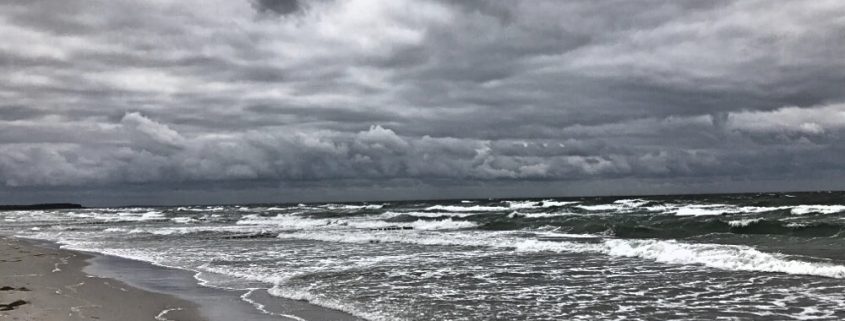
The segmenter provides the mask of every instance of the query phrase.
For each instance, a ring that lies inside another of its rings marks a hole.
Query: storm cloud
[[[205,187],[224,192],[255,189],[283,191],[324,189],[326,197],[369,198],[439,196],[496,196],[542,191],[547,194],[686,192],[761,189],[843,188],[845,149],[845,19],[845,4],[840,1],[638,1],[259,0],[147,1],[99,0],[46,1],[4,1],[0,7],[0,181],[7,201],[34,191],[105,191],[102,202],[118,202],[119,191],[159,193],[188,186],[201,191],[176,202],[208,202]],[[397,192],[365,195],[367,189]],[[266,201],[295,199],[267,196]],[[547,186],[567,186],[550,192]]]

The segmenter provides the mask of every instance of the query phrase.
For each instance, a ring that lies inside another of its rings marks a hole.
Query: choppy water
[[[0,212],[0,232],[60,242],[68,248],[93,251],[193,270],[206,286],[263,290],[275,296],[306,300],[372,320],[772,320],[845,320],[845,193],[815,193],[722,195],[633,198],[588,198],[541,200],[486,200],[394,202],[363,204],[319,204],[112,208],[73,210]]]

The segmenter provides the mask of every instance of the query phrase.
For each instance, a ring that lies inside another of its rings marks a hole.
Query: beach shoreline
[[[0,245],[0,289],[0,319],[52,321],[67,320],[119,320],[130,321],[139,320],[208,321],[195,303],[174,296],[137,289],[119,280],[99,277],[84,273],[83,270],[93,256],[85,253],[35,245],[32,241],[10,237],[1,237]]]
[[[4,290],[0,291],[0,319],[49,321],[56,320],[119,320],[208,321],[247,320],[261,321],[296,320],[361,320],[348,314],[299,301],[273,297],[261,303],[245,301],[242,297],[248,294],[259,297],[261,289],[245,290],[230,290],[201,286],[194,277],[195,272],[158,266],[145,262],[95,253],[61,249],[56,243],[5,236],[0,236],[0,286]],[[8,305],[7,311],[1,311]]]

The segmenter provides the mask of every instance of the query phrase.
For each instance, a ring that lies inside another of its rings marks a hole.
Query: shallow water
[[[481,200],[392,202],[372,204],[279,204],[0,212],[2,232],[59,242],[68,248],[92,251],[202,272],[196,275],[204,285],[255,290],[253,298],[271,306],[273,296],[304,300],[373,320],[675,320],[845,320],[845,256],[845,193],[796,193],[618,198],[587,198],[544,200]]]

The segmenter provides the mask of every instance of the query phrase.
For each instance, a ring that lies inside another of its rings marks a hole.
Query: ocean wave
[[[693,204],[689,205],[684,205],[672,210],[668,210],[667,213],[672,213],[679,216],[712,216],[730,214],[746,214],[761,213],[787,209],[792,208],[788,206],[776,207],[742,206],[737,206],[725,204]]]
[[[496,233],[487,234],[477,233],[429,234],[409,233],[350,234],[318,232],[308,233],[279,234],[279,238],[288,239],[306,239],[332,242],[355,243],[409,243],[423,245],[486,247],[508,249],[519,252],[597,253],[620,257],[635,257],[663,263],[686,265],[700,265],[712,268],[735,271],[750,271],[822,276],[833,278],[845,278],[845,266],[818,262],[812,262],[790,259],[783,255],[763,252],[748,246],[694,243],[684,243],[673,240],[647,240],[605,239],[601,243],[539,240],[517,237]]]
[[[612,202],[615,204],[619,204],[626,207],[639,207],[647,204],[651,202],[651,201],[646,200],[642,199],[622,199]]]
[[[674,208],[667,208],[664,212],[684,216],[720,215],[729,214],[745,214],[762,213],[775,211],[788,210],[794,215],[819,214],[832,214],[845,212],[845,205],[806,205],[784,206],[739,206],[724,204],[691,204],[689,205],[680,205]]]
[[[240,225],[270,225],[292,229],[305,229],[323,226],[327,225],[331,225],[333,221],[329,220],[309,219],[299,217],[292,215],[281,214],[279,215],[267,217],[256,214],[249,214],[241,217],[235,224]]]
[[[503,211],[507,211],[511,209],[509,207],[499,206],[483,206],[479,205],[471,206],[463,206],[441,205],[435,205],[426,208],[426,210],[433,211],[461,212],[484,212]]]
[[[377,231],[379,230],[368,233],[362,233],[354,231],[301,231],[289,233],[282,233],[277,236],[281,239],[298,239],[345,243],[403,243],[423,245],[434,245],[480,247],[500,247],[513,242],[505,239],[491,238],[489,234],[485,233],[465,231],[458,233],[437,233],[425,231],[416,232],[412,231]],[[503,243],[496,242],[501,240]]]
[[[174,223],[185,224],[197,223],[200,221],[196,219],[191,217],[175,217],[170,219],[172,220],[170,221],[176,222]]]
[[[612,256],[633,257],[648,259],[663,263],[693,265],[700,265],[724,270],[741,271],[773,272],[800,275],[811,275],[835,278],[845,278],[845,266],[827,263],[811,262],[789,259],[782,255],[763,252],[747,246],[712,244],[683,243],[672,240],[667,241],[649,240],[632,240],[610,239],[605,241],[606,250],[601,252]]]
[[[73,241],[61,239],[49,238],[42,238],[42,239],[56,242],[62,245],[59,248],[76,251],[91,252],[144,262],[163,267],[187,270],[191,270],[176,263],[172,263],[173,257],[161,252],[141,249],[125,248],[113,248],[103,247],[102,243],[90,241]]]
[[[515,211],[507,215],[510,218],[544,218],[559,217],[566,216],[581,215],[576,213],[564,212],[540,213],[523,213]]]
[[[419,220],[408,224],[415,229],[424,230],[438,230],[459,229],[463,229],[474,228],[478,226],[477,223],[468,221],[455,221],[450,218],[443,220],[435,220],[431,221],[425,220]]]
[[[379,215],[379,218],[387,220],[402,216],[406,217],[425,218],[434,218],[447,217],[462,218],[470,216],[477,215],[477,213],[467,212],[423,212],[415,211],[401,212],[387,211]]]
[[[301,318],[297,316],[288,314],[280,313],[275,313],[267,310],[266,305],[252,299],[249,297],[259,288],[252,288],[240,296],[241,300],[250,304],[263,313],[269,315],[278,316],[284,318],[290,319],[296,321],[308,321],[308,320]]]
[[[225,211],[228,209],[226,207],[220,206],[191,206],[189,207],[180,207],[176,208],[177,213],[178,212],[220,212]]]
[[[591,211],[612,211],[620,209],[625,207],[624,205],[612,204],[599,204],[595,205],[577,205],[576,207],[586,210]]]
[[[550,231],[542,232],[544,231],[533,232],[538,238],[542,240],[555,239],[570,239],[568,238],[577,239],[590,239],[605,238],[607,235],[581,233],[582,234],[570,233],[565,233],[554,231]]]
[[[338,300],[332,299],[323,294],[310,292],[302,289],[294,289],[281,286],[275,286],[272,288],[268,289],[268,293],[274,296],[289,299],[303,301],[320,306],[348,313],[354,316],[371,321],[402,321],[402,319],[398,319],[392,316],[377,312],[364,310]]]
[[[418,220],[411,222],[400,223],[380,221],[345,221],[340,225],[352,228],[359,229],[381,230],[382,229],[405,229],[428,230],[444,230],[465,229],[478,227],[477,223],[469,221],[455,220],[451,218],[440,220]]]
[[[226,209],[223,207],[214,207],[202,206],[200,207],[180,207],[176,208],[177,213],[178,212],[216,212],[223,211]]]
[[[721,215],[726,213],[726,211],[730,209],[728,206],[719,204],[710,204],[700,205],[697,204],[693,205],[689,205],[683,206],[674,210],[674,214],[680,216],[694,216],[717,215]]]
[[[147,234],[163,236],[172,236],[176,235],[180,236],[196,234],[207,234],[212,235],[216,234],[221,238],[238,238],[238,236],[254,236],[266,233],[278,233],[282,231],[281,229],[270,229],[262,227],[250,226],[229,226],[209,226],[161,227],[139,227],[130,229],[126,228],[108,228],[103,230],[103,232],[121,234]]]
[[[606,204],[578,205],[576,207],[589,211],[613,212],[614,211],[630,211],[641,207],[652,202],[646,200],[640,199],[622,199]]]
[[[297,207],[283,207],[273,206],[275,207],[270,207],[265,210],[270,211],[281,211],[288,210],[294,208],[299,208]]]
[[[555,207],[559,207],[566,206],[579,203],[575,201],[563,201],[545,200],[540,201],[505,201],[510,209],[537,209]]]
[[[733,220],[726,222],[732,227],[746,227],[754,223],[760,222],[763,218],[752,218],[754,219],[749,219]]]
[[[833,214],[845,211],[845,205],[799,205],[791,208],[791,213],[795,215],[818,214]]]
[[[64,215],[75,218],[95,220],[105,222],[132,222],[155,221],[159,221],[166,220],[166,215],[160,211],[153,210],[135,211],[113,211],[97,210],[99,211],[83,212],[79,213],[73,212],[65,213]]]
[[[249,215],[244,217],[235,224],[242,225],[255,225],[272,226],[288,230],[332,229],[342,228],[361,229],[379,229],[402,228],[429,230],[454,229],[460,229],[473,228],[479,226],[475,222],[455,220],[451,218],[440,220],[424,220],[420,219],[409,222],[391,222],[379,220],[363,219],[314,219],[304,218],[292,215],[285,215],[284,214],[271,217],[262,217],[255,215]]]
[[[372,210],[384,208],[385,204],[370,204],[360,205],[338,204],[326,204],[319,207],[335,210]]]
[[[741,220],[742,224],[736,224],[731,226],[731,232],[739,234],[758,234],[787,235],[807,237],[832,237],[839,236],[845,228],[842,224],[831,222],[808,222],[802,223],[779,220],[751,219],[747,220]]]

